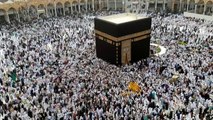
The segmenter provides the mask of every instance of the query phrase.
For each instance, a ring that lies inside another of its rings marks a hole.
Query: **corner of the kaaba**
[[[131,58],[132,56],[131,61],[131,63],[134,63],[140,61],[140,60],[148,58],[150,54],[150,41],[151,35],[150,37],[151,31],[151,18],[149,17],[150,18],[145,18],[142,20],[137,22],[138,26],[140,26],[136,31],[135,29],[135,33],[141,31],[145,31],[143,32],[145,33],[140,36],[136,38],[133,38],[133,40],[131,44],[132,51]]]
[[[95,31],[96,31],[108,34],[108,35],[115,36],[115,37],[119,35],[116,34],[118,33],[117,29],[117,25],[113,23],[109,22],[108,21],[97,18],[95,18],[94,21],[95,25],[94,23],[94,27]]]
[[[120,49],[119,46],[116,46],[116,43],[112,41],[108,40],[105,38],[101,37],[97,35],[96,36],[96,53],[97,57],[102,59],[103,60],[111,64],[120,65],[121,63],[120,64],[118,57],[120,56],[116,56],[116,50]]]
[[[117,36],[117,25],[103,20],[101,19],[95,18],[95,31],[96,49],[96,56],[101,59],[111,64],[113,64],[117,66],[120,66],[121,64],[121,46],[119,42],[115,41],[116,37],[113,36]]]
[[[132,48],[131,46],[132,50],[132,54],[131,63],[134,63],[140,61],[140,60],[148,58],[150,55],[150,37],[151,39],[150,35],[149,37],[142,39],[138,41],[133,41],[132,44]]]

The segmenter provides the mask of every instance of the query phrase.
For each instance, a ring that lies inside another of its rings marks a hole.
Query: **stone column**
[[[171,8],[172,12],[174,12],[175,0],[172,0],[171,3]]]
[[[87,8],[86,9],[87,11],[90,10],[90,4],[88,0],[87,1]]]
[[[213,16],[213,12],[209,13]],[[211,10],[212,12],[213,10],[213,5]]]
[[[211,12],[212,17],[213,16],[213,12]],[[213,5],[211,10],[213,11]]]
[[[5,16],[5,20],[10,24],[10,20],[8,12],[6,10]]]
[[[180,0],[179,6],[179,10],[181,13],[182,9],[182,0]],[[164,1],[165,1],[166,0],[164,0]]]
[[[158,4],[157,0],[155,0],[155,10],[157,10],[157,2]]]
[[[85,7],[87,13],[88,5],[88,0],[86,0],[86,4],[85,2],[86,6],[86,9]]]
[[[29,10],[29,6],[27,6],[27,21],[31,20],[30,19]]]
[[[204,8],[203,15],[205,15],[206,9],[207,7],[205,3]]]
[[[39,17],[38,6],[36,7],[37,15],[37,19],[39,19]]]
[[[60,7],[59,9],[60,15],[63,15],[63,4],[61,9]]]
[[[54,5],[55,17],[57,17],[57,13],[56,4],[54,2]]]
[[[195,8],[194,13],[197,13],[197,4],[195,4]]]
[[[165,7],[166,2],[167,1],[163,0],[163,10],[167,9]]]
[[[16,12],[17,16],[17,19],[20,23],[20,16],[18,12]]]
[[[45,12],[47,18],[48,16],[48,9],[46,5],[45,7]]]
[[[53,9],[48,9],[47,7],[48,12],[47,13],[49,17],[51,14],[51,18],[53,13],[52,10]]]
[[[92,7],[93,11],[95,11],[94,4],[94,0],[92,0]]]
[[[146,1],[146,11],[150,10],[149,9],[149,1]]]
[[[117,2],[118,1],[114,0],[115,4],[115,10],[117,10]]]
[[[71,13],[73,13],[73,4],[72,3],[70,4],[71,8]]]
[[[79,0],[78,5],[79,13],[82,11],[80,10],[81,8],[80,2],[81,4],[80,0]]]
[[[107,0],[107,10],[109,10],[109,0]]]
[[[63,14],[65,17],[65,5],[63,3]]]
[[[98,0],[98,10],[101,10],[102,6],[101,4],[101,0]]]
[[[122,0],[122,10],[125,11],[125,0]]]
[[[189,2],[187,2],[187,13],[189,9]]]

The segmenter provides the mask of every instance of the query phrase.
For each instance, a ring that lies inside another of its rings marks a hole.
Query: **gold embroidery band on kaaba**
[[[147,38],[151,36],[148,34],[147,34],[136,38],[134,38],[132,40],[132,42],[135,42],[146,39]],[[109,39],[105,38],[101,37],[103,36],[98,35],[96,36],[100,39],[98,40],[103,40],[111,44],[113,44],[113,43],[113,41]],[[119,42],[114,43],[116,46],[120,46],[120,41],[117,41]],[[127,39],[125,40],[129,40],[131,39]]]
[[[106,33],[99,31],[100,30],[95,30],[95,33],[98,35],[108,39],[112,40],[116,42],[123,41],[123,40],[135,38],[140,37],[144,35],[152,33],[151,32],[150,28],[149,30],[142,31],[140,32],[127,35],[120,37],[115,37]],[[138,41],[137,39],[136,41]]]
[[[151,36],[149,35],[145,35],[140,37],[134,38],[134,42],[142,40],[147,38]]]

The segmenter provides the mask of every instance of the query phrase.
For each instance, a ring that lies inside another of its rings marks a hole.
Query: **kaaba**
[[[98,58],[100,58],[109,63],[117,65],[122,65],[136,62],[142,59],[149,57],[150,49],[150,45],[151,23],[151,18],[147,17],[141,17],[134,14],[128,13],[121,13],[123,14],[112,15],[108,16],[98,17],[94,19],[95,24],[95,28],[96,50],[96,54]]]

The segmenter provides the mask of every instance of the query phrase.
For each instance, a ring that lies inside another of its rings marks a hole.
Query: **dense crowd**
[[[213,92],[213,60],[211,52],[213,47],[213,22],[190,18],[186,18],[181,15],[172,14],[167,16],[163,16],[156,14],[145,14],[152,17],[152,34],[151,42],[159,44],[166,47],[167,51],[161,56],[153,56],[133,64],[118,67],[107,63],[102,60],[97,58],[95,52],[94,17],[120,13],[118,12],[104,11],[100,12],[35,20],[30,23],[5,25],[0,27],[0,119],[5,120],[17,120],[36,119],[41,120],[45,119],[50,120],[103,120],[107,119],[120,120],[146,120],[150,119],[155,120],[164,119],[205,120],[209,120],[213,118],[213,100],[212,96]],[[130,93],[126,95],[128,91],[128,83],[132,81],[138,82],[142,90],[139,94]],[[174,75],[178,76],[176,80],[171,80]],[[15,73],[15,78],[10,76]]]

